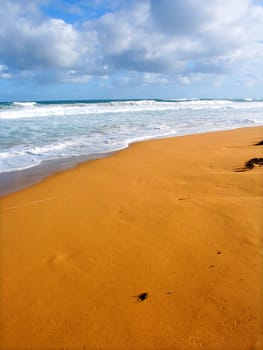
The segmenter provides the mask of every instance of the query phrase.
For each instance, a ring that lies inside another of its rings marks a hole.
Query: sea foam
[[[0,172],[8,172],[38,165],[44,161],[79,156],[87,156],[110,152],[124,148],[133,142],[155,138],[198,133],[219,130],[223,130],[249,126],[263,125],[263,100],[211,100],[189,99],[170,99],[168,100],[140,100],[82,101],[26,102],[0,103]]]

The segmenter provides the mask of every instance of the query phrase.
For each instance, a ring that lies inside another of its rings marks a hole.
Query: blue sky
[[[225,98],[246,97],[263,98],[263,1],[259,0],[126,0],[1,0],[0,25],[0,101],[63,99],[144,98],[221,97]]]

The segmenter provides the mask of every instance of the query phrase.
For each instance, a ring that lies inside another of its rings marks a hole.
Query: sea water
[[[36,166],[46,161],[79,156],[95,156],[126,148],[130,143],[150,139],[231,129],[243,127],[263,125],[263,100],[242,99],[230,100],[186,99],[174,100],[138,100],[54,101],[12,102],[0,103],[0,173],[13,172]]]

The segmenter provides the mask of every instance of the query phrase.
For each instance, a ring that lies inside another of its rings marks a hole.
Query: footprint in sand
[[[192,197],[180,197],[182,198],[178,198],[178,200],[182,201],[183,200],[188,200]]]
[[[48,263],[54,265],[52,264],[57,264],[62,263],[62,262],[67,260],[68,258],[68,254],[63,253],[60,253],[56,254],[52,256],[48,259]]]
[[[72,258],[78,254],[76,253],[71,253],[59,252],[54,254],[48,259],[47,263],[53,265],[57,265],[66,262],[70,262],[68,261],[73,259]]]

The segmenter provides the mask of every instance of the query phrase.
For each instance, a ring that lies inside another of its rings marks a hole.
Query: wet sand
[[[178,350],[199,349],[224,350],[263,349],[263,273],[263,217],[263,167],[259,164],[250,170],[243,168],[249,159],[262,157],[262,145],[255,146],[263,137],[263,127],[258,127],[150,141],[134,144],[130,147],[107,158],[89,161],[69,170],[54,175],[28,188],[1,198],[0,331],[0,349],[69,349],[131,349],[174,349]]]
[[[113,152],[109,152],[107,153],[102,153],[86,156],[76,156],[68,158],[62,158],[54,160],[45,161],[39,165],[17,171],[10,172],[0,173],[0,197],[4,196],[11,193],[19,191],[41,181],[46,178],[55,173],[58,173],[75,167],[80,164],[94,159],[98,159],[113,155]]]

